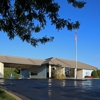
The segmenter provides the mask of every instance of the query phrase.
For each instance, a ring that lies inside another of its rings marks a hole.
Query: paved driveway
[[[60,80],[44,79],[36,79],[38,80],[34,79],[30,79],[24,80],[26,79],[20,80],[13,79],[11,80],[2,80],[1,84],[0,85],[12,91],[16,92],[29,98],[32,100],[100,100],[100,79],[96,79],[92,80],[90,79],[86,81],[82,81],[68,80],[69,79],[65,80]]]

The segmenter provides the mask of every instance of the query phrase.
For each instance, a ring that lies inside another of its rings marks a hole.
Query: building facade
[[[19,57],[5,56],[0,55],[0,78],[3,78],[4,76],[4,68],[16,68],[20,70],[20,78],[53,78],[54,73],[53,73],[59,66],[60,68],[60,73],[59,71],[55,73],[58,74],[58,73],[61,74],[66,75],[66,77],[70,77],[74,78],[75,76],[75,61],[71,60],[69,60],[58,58],[53,58],[53,57],[43,60],[39,59],[23,58]],[[77,78],[81,78],[81,79],[85,77],[86,76],[91,76],[91,72],[94,70],[97,70],[97,68],[93,66],[89,65],[79,62],[77,62]]]

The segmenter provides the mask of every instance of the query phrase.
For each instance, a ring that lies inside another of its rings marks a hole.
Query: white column
[[[29,71],[29,78],[31,78],[31,71]]]
[[[74,77],[76,80],[76,67],[74,70]]]
[[[49,65],[49,78],[51,78],[51,65]]]
[[[4,64],[0,62],[0,78],[3,78],[4,76]]]

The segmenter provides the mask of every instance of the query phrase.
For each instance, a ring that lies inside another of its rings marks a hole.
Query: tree
[[[6,32],[9,38],[10,39],[14,39],[15,36],[19,36],[19,39],[20,37],[22,41],[25,41],[29,43],[34,46],[37,46],[39,42],[41,43],[45,43],[54,39],[54,37],[47,37],[45,36],[41,38],[38,38],[38,39],[32,36],[32,33],[35,32],[35,33],[39,32],[43,29],[45,28],[47,21],[46,19],[49,18],[51,22],[52,25],[55,25],[56,29],[59,30],[63,29],[63,28],[67,27],[68,30],[77,29],[79,28],[80,24],[77,20],[75,23],[74,23],[69,20],[66,20],[62,18],[60,18],[58,12],[60,8],[59,4],[53,0],[0,0],[0,31],[2,31]],[[67,0],[68,3],[73,5],[73,7],[82,8],[86,3],[87,2],[72,0]]]
[[[93,72],[92,70],[91,76],[95,77],[93,78],[98,78],[99,77],[97,71],[95,69]]]
[[[100,70],[97,70],[97,72],[100,79]]]

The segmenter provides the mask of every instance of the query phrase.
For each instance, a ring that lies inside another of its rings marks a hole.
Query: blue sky
[[[70,21],[75,21],[79,20],[81,24],[80,28],[77,32],[78,36],[78,61],[88,64],[92,65],[99,68],[100,70],[100,10],[100,0],[83,0],[87,2],[87,3],[84,8],[80,9],[74,8],[70,5],[69,4],[68,5],[66,0],[55,0],[60,4],[61,8],[59,12],[60,17],[67,19],[69,18],[72,20]],[[66,59],[75,60],[75,48],[74,35],[75,31],[68,31],[67,29],[59,30],[61,31],[56,30],[54,26],[50,25],[50,22],[48,21],[46,28],[39,33],[33,33],[33,36],[40,37],[47,35],[48,36],[54,36],[55,38],[53,42],[49,42],[44,45],[43,44],[39,44],[36,48],[25,42],[23,42],[17,37],[13,40],[9,40],[9,39],[6,34],[7,33],[0,32],[1,36],[0,37],[0,54],[2,55],[6,55],[23,57],[34,58],[45,59],[51,57],[57,57]]]

